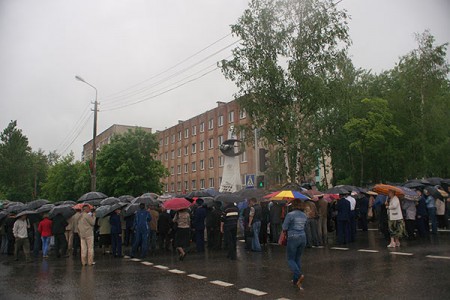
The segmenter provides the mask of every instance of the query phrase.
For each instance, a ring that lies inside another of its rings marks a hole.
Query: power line
[[[59,144],[56,149],[60,149],[64,148],[67,143],[70,139],[77,131],[80,125],[86,117],[86,113],[90,114],[89,113],[89,110],[90,102],[83,110],[81,115],[80,116],[74,124],[74,125],[67,135],[65,137]]]
[[[82,126],[76,135],[72,140],[64,149],[61,153],[60,151],[60,155],[63,155],[75,141],[79,136],[86,126],[91,119],[92,115],[88,115],[88,118],[87,118]]]
[[[114,96],[120,94],[133,88],[141,84],[151,80],[175,68],[180,65],[199,54],[228,37],[231,36],[231,33],[224,36],[207,46],[179,62],[165,70],[142,81],[132,85],[120,91],[114,93],[107,96],[102,99],[103,100],[111,98],[114,98]]]

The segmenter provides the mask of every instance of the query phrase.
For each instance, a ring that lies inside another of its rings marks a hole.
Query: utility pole
[[[84,83],[94,88],[95,92],[95,101],[93,102],[94,106],[94,120],[93,129],[92,150],[92,160],[91,181],[91,191],[96,191],[96,155],[97,149],[96,145],[97,125],[98,102],[97,100],[98,94],[96,87],[91,84],[87,82],[82,78],[76,74],[75,79]]]

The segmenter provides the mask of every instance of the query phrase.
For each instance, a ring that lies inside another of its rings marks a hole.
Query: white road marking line
[[[235,285],[233,284],[222,281],[216,280],[214,281],[210,281],[210,283],[224,287],[229,287]]]
[[[262,296],[268,294],[265,292],[254,289],[248,288],[243,288],[239,290],[242,291],[242,292],[258,296]]]
[[[122,258],[128,259],[131,257],[129,256],[125,256]]]
[[[448,229],[438,229],[438,232],[450,232],[450,230]]]
[[[291,300],[288,298],[277,298],[279,299],[275,299],[278,300]]]
[[[448,256],[440,256],[428,255],[425,257],[429,258],[442,259],[446,259],[450,260],[450,257]]]
[[[148,266],[152,266],[153,264],[153,263],[145,261],[144,261],[140,263]]]
[[[169,269],[167,266],[159,265],[155,265],[154,267],[162,270],[166,270]]]
[[[137,258],[132,258],[131,261],[139,262],[142,260]]]
[[[168,271],[175,274],[184,274],[187,272],[176,269],[172,269]]]
[[[380,251],[376,250],[364,249],[360,249],[356,251],[363,252],[373,253],[377,253]]]
[[[377,231],[380,229],[373,228],[369,228],[368,231]]]
[[[332,247],[329,249],[338,250],[343,250],[344,251],[349,250],[349,248],[337,247]]]
[[[200,280],[204,279],[208,278],[207,277],[195,274],[188,274],[190,275],[186,275],[192,278]]]
[[[393,252],[388,252],[391,254],[398,255],[411,256],[414,254],[412,253],[399,252],[395,252],[395,251]]]

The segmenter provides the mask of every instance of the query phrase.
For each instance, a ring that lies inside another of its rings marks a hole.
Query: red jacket
[[[50,219],[46,218],[45,218],[39,223],[38,228],[38,230],[40,233],[42,237],[47,237],[52,236],[52,222]]]

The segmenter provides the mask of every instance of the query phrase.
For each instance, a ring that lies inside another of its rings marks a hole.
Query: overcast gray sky
[[[247,0],[169,0],[165,1],[145,0],[39,0],[0,0],[0,131],[6,127],[10,120],[18,120],[18,126],[28,138],[33,150],[56,151],[65,155],[72,150],[79,160],[83,144],[92,138],[92,104],[95,93],[92,88],[74,79],[75,74],[79,75],[98,89],[100,105],[98,131],[101,132],[113,124],[138,125],[160,130],[175,125],[178,120],[185,120],[214,107],[217,101],[231,101],[235,88],[232,82],[226,81],[219,70],[214,70],[215,62],[230,55],[230,45],[237,40],[230,35],[230,25],[234,24],[247,6]],[[440,44],[450,41],[450,0],[343,0],[338,6],[347,9],[352,18],[350,22],[350,32],[353,43],[350,53],[356,66],[379,72],[393,67],[400,57],[416,47],[414,33],[429,29]]]

